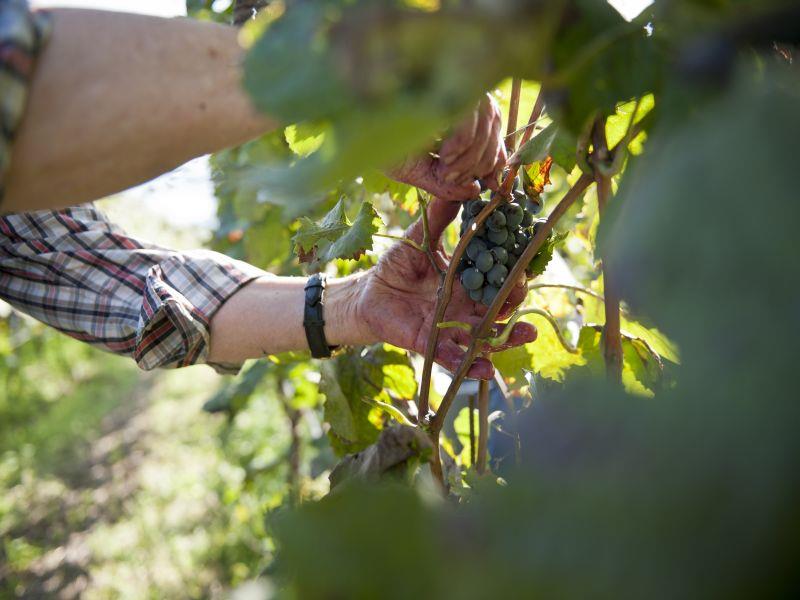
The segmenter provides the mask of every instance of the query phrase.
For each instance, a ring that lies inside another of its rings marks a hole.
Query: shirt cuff
[[[210,336],[210,322],[214,315],[228,299],[246,284],[268,274],[260,269],[212,251],[200,250],[176,254],[154,265],[147,274],[133,357],[139,366],[145,370],[182,367],[207,362]],[[241,366],[237,364],[208,364],[221,373],[237,373]]]

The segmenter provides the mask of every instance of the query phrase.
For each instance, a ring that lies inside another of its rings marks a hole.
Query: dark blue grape
[[[524,248],[529,242],[530,238],[526,233],[522,231],[518,231],[515,236],[515,240],[517,244],[518,244]]]
[[[497,231],[491,230],[488,233],[486,237],[492,243],[496,245],[502,245],[508,238],[508,233],[506,229],[502,229]]]
[[[499,291],[499,287],[487,286],[483,288],[482,298],[481,300],[484,305],[489,306],[497,295]]]
[[[483,294],[483,288],[479,288],[479,289],[474,290],[470,290],[469,289],[468,294],[471,300],[475,302],[479,302],[482,300]]]
[[[493,267],[494,263],[494,259],[492,255],[489,251],[484,251],[478,255],[475,261],[475,265],[478,270],[484,273],[488,272]]]
[[[501,207],[501,208],[506,218],[507,227],[512,228],[518,228],[523,220],[524,214],[524,210],[519,206],[515,204],[508,204]]]
[[[496,264],[492,268],[486,275],[486,280],[492,285],[498,287],[502,285],[506,278],[508,274],[508,269],[504,265]]]
[[[464,288],[468,290],[476,290],[482,287],[484,283],[484,277],[481,272],[474,268],[470,268],[461,273],[461,282]]]
[[[489,229],[493,231],[502,229],[506,227],[506,222],[507,222],[505,214],[499,210],[495,210],[489,217],[486,222]]]
[[[503,265],[507,263],[508,257],[508,253],[504,247],[500,246],[496,246],[491,249],[491,253],[494,258],[496,263]]]
[[[526,228],[530,226],[533,222],[533,216],[530,212],[526,211],[525,210],[523,217],[523,218],[520,224],[521,227]]]
[[[476,217],[483,209],[488,203],[484,200],[480,199],[476,199],[468,203],[468,207],[466,209],[470,217]]]
[[[540,195],[539,197],[533,198],[529,197],[525,205],[526,210],[532,214],[535,215],[539,214],[542,210],[544,206],[544,202]]]
[[[487,250],[487,246],[485,242],[478,238],[473,238],[470,242],[467,247],[466,253],[470,260],[476,260],[479,254]]]

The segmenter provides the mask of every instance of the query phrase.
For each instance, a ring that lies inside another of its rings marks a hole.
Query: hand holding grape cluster
[[[541,197],[531,198],[516,188],[513,192],[513,201],[499,206],[478,229],[468,246],[458,266],[461,283],[472,300],[487,306],[491,304],[512,268],[515,266],[543,219],[535,219],[535,215],[540,213],[543,207]],[[481,197],[464,203],[462,210],[461,236],[474,225],[475,219],[489,202]],[[526,273],[530,278],[531,272],[526,268]]]

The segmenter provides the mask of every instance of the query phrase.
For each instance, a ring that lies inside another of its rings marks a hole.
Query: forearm
[[[211,321],[210,346],[208,360],[213,363],[239,363],[250,358],[256,358],[287,351],[308,350],[303,324],[305,278],[279,277],[266,276],[255,280],[237,292],[220,308]],[[324,312],[326,340],[332,345],[357,345],[377,342],[365,327],[358,315],[358,299],[369,274],[360,274],[346,278],[329,280],[324,297],[325,305]]]
[[[54,11],[54,33],[37,62],[26,113],[14,144],[3,210],[16,211],[70,205],[108,195],[148,180],[195,157],[249,140],[276,125],[256,112],[242,88],[240,66],[242,52],[234,28],[183,19],[168,19],[99,11],[62,9]]]

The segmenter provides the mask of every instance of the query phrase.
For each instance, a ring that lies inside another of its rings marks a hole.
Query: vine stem
[[[452,289],[458,265],[469,243],[477,232],[477,228],[481,226],[495,209],[505,198],[509,196],[520,165],[511,167],[497,194],[495,193],[489,203],[475,219],[475,224],[462,236],[453,253],[449,266],[441,281],[437,296],[437,302],[434,317],[427,340],[424,358],[423,371],[421,376],[420,395],[418,410],[420,423],[425,423],[429,410],[429,399],[433,364],[439,333],[438,323],[442,322],[452,294]],[[523,134],[521,144],[526,143],[532,134],[535,123],[539,118],[544,108],[543,94],[540,89],[528,122],[528,127]],[[434,443],[438,445],[438,432],[434,437]]]
[[[623,355],[621,331],[620,299],[613,274],[609,272],[608,266],[603,260],[602,267],[605,300],[604,304],[605,320],[603,331],[604,356],[608,378],[615,383],[621,383]],[[599,214],[602,222],[607,206],[612,194],[611,176],[605,173],[599,165],[606,165],[613,160],[613,153],[609,153],[605,131],[606,123],[605,117],[596,119],[592,131],[592,141],[594,149],[592,160],[592,164],[597,191]],[[631,120],[635,119],[635,113],[638,108],[638,102]],[[631,132],[629,127],[626,137]],[[624,152],[623,146],[619,151]]]
[[[476,470],[478,474],[482,474],[486,473],[488,448],[488,432],[489,424],[488,420],[489,408],[489,380],[482,380],[479,382],[478,401],[479,425],[479,432],[477,454]]]
[[[421,245],[408,238],[400,236],[384,233],[373,233],[373,237],[385,238],[403,243],[421,252],[426,253],[425,248]]]
[[[541,89],[540,90],[536,100],[527,124],[524,130],[522,138],[519,144],[520,148],[531,139],[536,124],[539,120],[544,109],[544,96]]]
[[[579,351],[570,345],[564,337],[557,322],[551,314],[543,309],[535,308],[530,308],[517,311],[505,325],[504,329],[500,335],[490,340],[491,346],[499,346],[506,343],[514,326],[522,316],[530,314],[536,314],[546,319],[554,330],[563,348],[570,353],[575,354]]]
[[[434,317],[427,341],[420,387],[419,414],[420,423],[424,423],[429,410],[429,398],[433,363],[440,330],[438,324],[442,322],[450,299],[458,265],[469,243],[477,232],[477,228],[481,226],[498,205],[502,202],[502,198],[499,194],[494,196],[488,204],[475,219],[475,223],[461,238],[455,249],[447,270],[441,282],[437,295],[437,302]]]
[[[430,229],[427,211],[429,203],[421,194],[418,194],[419,201],[421,208],[421,217],[423,225],[423,234],[422,247],[428,258],[433,268],[438,274],[440,278],[440,284],[445,272],[438,263],[434,254],[434,250],[431,246],[431,240]]]
[[[473,339],[440,404],[439,409],[430,424],[431,436],[437,441],[447,413],[463,380],[479,351],[478,346],[493,325],[502,306],[521,277],[526,267],[542,246],[557,222],[561,219],[572,204],[579,198],[592,182],[593,178],[586,174],[582,174],[539,229],[520,257],[484,316],[476,330]]]
[[[507,129],[507,133],[505,139],[506,150],[509,155],[514,153],[516,146],[516,132],[522,83],[521,79],[517,78],[513,78],[512,83]]]

